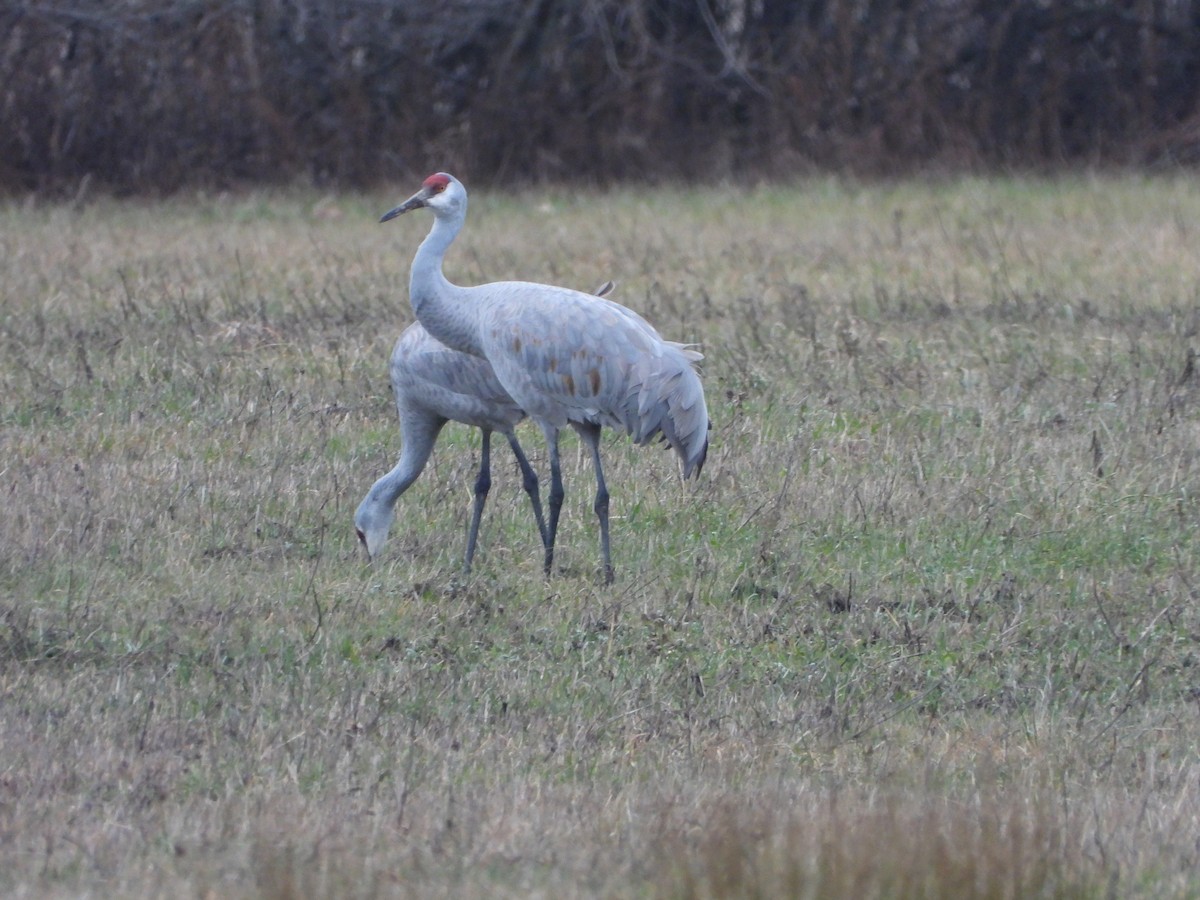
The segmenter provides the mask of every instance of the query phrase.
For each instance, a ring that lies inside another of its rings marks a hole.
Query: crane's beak
[[[413,209],[421,208],[425,206],[428,195],[425,188],[415,194],[403,203],[384,214],[380,219],[380,223],[384,223],[396,217]]]
[[[358,537],[368,564],[373,563],[373,558],[370,552],[364,532],[360,529],[356,528],[356,532]]]

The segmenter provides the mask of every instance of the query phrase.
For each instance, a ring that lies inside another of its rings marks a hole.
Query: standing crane
[[[481,517],[490,487],[490,442],[493,431],[506,436],[523,475],[523,487],[530,498],[543,546],[548,538],[540,501],[538,479],[516,438],[515,427],[525,416],[497,380],[487,360],[450,349],[433,338],[419,323],[413,323],[399,337],[390,357],[389,372],[402,435],[402,454],[394,468],[375,482],[361,502],[354,516],[356,532],[369,558],[376,557],[387,540],[398,499],[421,474],[442,428],[451,419],[482,430],[481,462],[474,490],[474,503],[463,567],[469,573],[475,551]],[[604,296],[614,288],[611,280],[597,289],[596,296]]]
[[[418,192],[380,218],[383,223],[413,209],[428,208],[434,213],[433,227],[414,255],[410,280],[410,299],[419,322],[438,340],[456,350],[487,360],[505,391],[542,429],[550,452],[551,484],[544,562],[546,573],[551,572],[557,526],[564,495],[558,444],[559,430],[572,425],[590,451],[597,483],[594,507],[599,523],[605,582],[612,582],[608,513],[609,499],[600,456],[601,427],[621,429],[642,445],[659,435],[678,453],[684,478],[700,474],[707,452],[709,423],[702,384],[692,364],[702,356],[688,345],[665,340],[641,315],[613,301],[565,288],[529,282],[498,282],[469,287],[453,285],[443,274],[443,257],[465,223],[468,201],[466,188],[450,174],[437,173],[426,178]]]

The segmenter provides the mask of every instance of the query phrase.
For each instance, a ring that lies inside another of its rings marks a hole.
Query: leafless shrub
[[[829,169],[888,174],[917,167],[1052,166],[1067,163],[1191,163],[1197,157],[1197,11],[1191,1],[1139,4],[1082,0],[1044,5],[1023,2],[863,3],[852,0],[660,0],[524,3],[507,0],[445,3],[431,16],[426,4],[403,0],[226,3],[73,0],[63,3],[30,0],[0,9],[0,190],[75,193],[92,179],[107,189],[168,191],[184,186],[296,180],[359,186],[435,167],[450,168],[476,181],[747,178]]]

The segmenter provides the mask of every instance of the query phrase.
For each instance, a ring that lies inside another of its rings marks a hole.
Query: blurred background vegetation
[[[790,177],[818,170],[889,176],[913,171],[1051,170],[1065,166],[1191,166],[1200,156],[1200,4],[1183,0],[443,0],[50,0],[5,0],[0,6],[0,193],[72,194],[85,185],[124,194],[292,181],[352,189],[445,167],[476,183],[655,181]]]

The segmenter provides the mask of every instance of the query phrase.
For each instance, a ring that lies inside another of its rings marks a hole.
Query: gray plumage
[[[426,179],[418,193],[382,217],[383,222],[410,210],[425,207],[434,211],[435,223],[413,258],[409,295],[419,321],[437,339],[452,348],[488,361],[505,392],[541,427],[549,446],[552,482],[545,548],[545,568],[550,570],[563,494],[557,432],[568,423],[579,433],[591,452],[597,480],[595,508],[600,524],[605,580],[612,580],[608,532],[608,496],[599,454],[600,427],[622,429],[642,444],[659,435],[678,453],[685,478],[701,471],[707,451],[709,423],[702,384],[692,364],[702,357],[689,346],[666,340],[638,314],[614,302],[569,289],[528,282],[500,282],[471,287],[454,286],[444,277],[441,260],[466,220],[467,196],[464,187],[451,176],[441,172]]]
[[[354,516],[356,531],[370,559],[377,555],[385,544],[394,518],[394,508],[400,497],[421,474],[443,426],[451,420],[482,429],[480,470],[475,483],[475,499],[463,566],[469,572],[475,552],[481,517],[490,485],[490,438],[497,431],[507,438],[522,472],[524,489],[529,494],[543,547],[547,537],[536,475],[518,442],[514,428],[525,416],[499,382],[487,360],[450,349],[433,338],[419,323],[413,323],[399,337],[390,356],[389,374],[402,437],[402,453],[395,467],[375,482],[361,502]],[[615,287],[610,280],[596,290],[596,296],[605,296]]]
[[[524,489],[529,494],[543,546],[546,540],[546,530],[538,490],[538,480],[515,435],[515,427],[525,416],[496,378],[487,360],[454,351],[434,339],[419,323],[412,324],[398,338],[390,360],[389,371],[402,434],[402,452],[395,467],[375,482],[355,512],[355,529],[369,557],[375,557],[385,543],[393,520],[396,502],[422,472],[443,425],[452,420],[482,429],[481,463],[475,486],[475,498],[464,562],[465,570],[470,570],[476,546],[481,516],[490,486],[490,438],[494,431],[506,436],[522,472]]]

